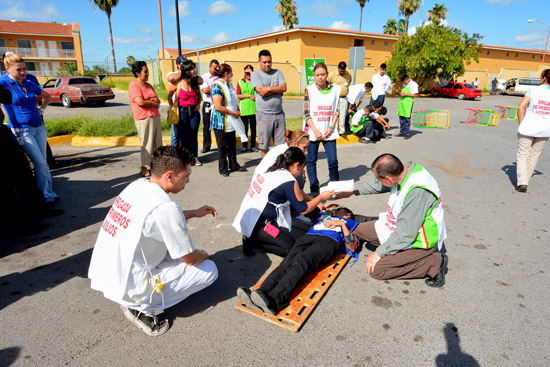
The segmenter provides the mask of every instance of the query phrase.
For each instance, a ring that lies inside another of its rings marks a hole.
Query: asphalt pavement
[[[406,162],[410,160],[425,166],[440,184],[444,200],[448,237],[449,270],[445,287],[438,289],[427,288],[423,280],[374,281],[364,270],[369,249],[363,249],[355,266],[347,265],[299,333],[293,333],[235,309],[237,286],[252,286],[282,259],[259,252],[252,259],[242,256],[239,234],[230,226],[261,156],[256,153],[238,154],[238,161],[250,170],[224,178],[217,173],[217,152],[201,155],[202,167],[194,167],[188,186],[173,198],[185,209],[211,204],[220,212],[217,221],[209,217],[189,220],[189,229],[196,247],[208,250],[219,269],[219,279],[211,286],[164,312],[173,325],[163,337],[150,338],[126,320],[118,306],[90,288],[87,271],[92,250],[100,225],[116,195],[139,175],[139,147],[73,147],[67,144],[52,147],[60,166],[52,171],[54,189],[60,196],[65,215],[40,221],[36,234],[2,234],[0,241],[0,366],[154,366],[281,366],[550,366],[549,264],[549,234],[550,200],[546,189],[550,184],[550,148],[542,154],[526,195],[515,191],[515,174],[517,121],[501,120],[498,127],[486,127],[459,123],[467,117],[466,107],[495,109],[494,105],[517,106],[520,97],[485,96],[479,101],[462,101],[439,98],[417,98],[414,109],[448,109],[452,112],[450,129],[415,129],[410,141],[395,137],[369,146],[357,143],[337,146],[341,179],[373,180],[370,164],[377,155],[390,151]],[[339,202],[362,215],[376,216],[385,209],[388,194],[347,198]],[[390,124],[395,127],[398,99],[387,98]],[[327,161],[321,152],[317,170],[321,181],[328,181]]]

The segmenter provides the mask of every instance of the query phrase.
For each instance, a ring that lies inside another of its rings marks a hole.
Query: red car
[[[113,92],[108,86],[99,85],[94,78],[88,77],[70,76],[72,77],[58,77],[50,79],[43,85],[44,90],[52,96],[52,103],[62,103],[64,107],[70,108],[73,103],[96,103],[97,106],[103,106],[107,100],[116,98]]]
[[[452,97],[457,98],[461,100],[467,99],[481,98],[482,94],[482,90],[475,87],[471,84],[467,83],[459,83],[451,82],[443,87],[436,87],[431,90],[431,95],[434,97],[444,96],[445,97]]]

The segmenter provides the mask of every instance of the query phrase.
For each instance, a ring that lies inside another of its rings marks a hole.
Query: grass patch
[[[48,137],[70,134],[82,136],[97,136],[101,137],[120,136],[128,137],[131,136],[137,136],[137,132],[132,113],[117,117],[110,116],[96,117],[80,115],[69,117],[45,119],[45,123],[48,133]],[[161,122],[163,135],[169,136],[171,132],[171,127],[166,121],[165,117],[161,116]]]
[[[287,92],[286,92],[285,91],[284,96],[302,96],[303,98],[304,94],[304,93]]]
[[[129,87],[130,82],[129,81],[119,80],[104,80],[99,83],[99,84],[108,86],[111,88],[115,88],[119,90],[123,90],[127,91]]]
[[[59,118],[45,118],[45,123],[48,133],[48,137],[52,137],[62,135],[70,135],[103,137],[120,136],[126,137],[138,135],[132,113],[128,114],[116,117],[108,115],[102,117],[90,116],[82,114],[74,116]],[[303,125],[303,121],[302,117],[295,117],[293,118],[286,118],[286,122],[287,128],[293,131],[302,129]],[[167,124],[165,116],[161,116],[162,136],[171,136],[171,125]],[[202,120],[199,129],[199,135],[202,135],[203,125]]]

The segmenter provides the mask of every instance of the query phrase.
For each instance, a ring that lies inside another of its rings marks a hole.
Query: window
[[[0,38],[0,47],[6,47],[6,44],[4,39]]]
[[[375,45],[375,40],[371,40],[371,45]]]
[[[36,71],[36,64],[33,62],[25,62],[25,66],[26,65],[28,71]]]
[[[509,53],[506,53],[506,57],[510,56],[509,55]]]
[[[16,41],[17,43],[17,47],[20,48],[32,48],[32,41],[30,40],[21,39],[17,39]]]
[[[251,43],[249,43],[249,49],[251,47]]]
[[[49,79],[43,86],[43,88],[52,88],[56,87],[56,85],[58,80],[56,79]]]
[[[388,42],[386,40],[384,43],[384,46],[388,46]]]
[[[518,57],[518,53],[516,53],[515,57],[517,58]]]
[[[535,57],[535,55],[532,55],[532,59],[536,58]]]
[[[364,40],[356,39],[354,41],[354,47],[357,47],[364,46]]]
[[[487,51],[487,55],[491,54],[490,53],[490,51]]]
[[[278,43],[278,38],[276,38],[275,41],[275,43]]]
[[[65,41],[61,41],[60,43],[61,45],[61,49],[64,50],[74,50],[74,42]]]
[[[289,36],[286,36],[286,40],[288,43],[289,39]]]
[[[97,84],[96,80],[92,78],[71,78],[68,83],[69,85],[82,84]]]
[[[454,89],[462,89],[462,86],[459,84],[455,84],[453,88]]]

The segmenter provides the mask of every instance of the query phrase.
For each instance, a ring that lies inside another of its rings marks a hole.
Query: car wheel
[[[72,102],[69,96],[65,94],[64,93],[61,97],[61,101],[63,106],[67,108],[70,108],[72,106]]]
[[[466,98],[464,93],[460,93],[458,96],[459,101],[460,100],[464,100]]]
[[[495,94],[498,95],[502,95],[503,93],[503,91],[499,89],[497,90],[495,90]]]
[[[439,97],[440,93],[438,91],[434,90],[433,92],[432,90],[432,96],[435,97]]]
[[[104,106],[106,101],[97,101],[96,104],[97,107],[102,107]]]

